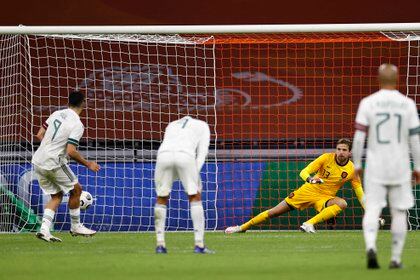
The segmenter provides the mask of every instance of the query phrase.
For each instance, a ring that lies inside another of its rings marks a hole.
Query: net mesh
[[[338,138],[353,136],[355,115],[360,99],[377,90],[377,67],[382,63],[392,63],[400,67],[399,89],[417,100],[419,72],[419,43],[417,32],[389,33],[237,34],[208,36],[152,35],[41,35],[19,36],[1,35],[0,45],[2,74],[1,81],[1,160],[2,186],[11,193],[1,195],[2,204],[0,220],[1,231],[30,229],[29,217],[41,216],[47,197],[43,196],[31,171],[30,158],[37,145],[32,136],[53,111],[65,107],[70,90],[79,89],[87,94],[87,109],[81,117],[86,128],[80,149],[85,156],[100,163],[103,169],[95,175],[76,163],[71,165],[83,187],[94,196],[94,205],[82,214],[82,222],[100,231],[133,231],[153,229],[153,206],[155,198],[153,179],[155,156],[167,123],[188,114],[208,122],[213,133],[209,159],[202,171],[203,199],[207,222],[206,229],[222,229],[228,226],[242,223],[258,213],[274,206],[303,183],[298,173],[308,163],[324,152],[332,152]],[[340,229],[361,229],[362,209],[347,183],[337,195],[347,200],[349,207],[333,221],[320,227]],[[177,182],[170,199],[167,230],[192,229],[187,198]],[[262,225],[260,229],[295,229],[316,212],[310,210],[291,212]],[[70,228],[65,200],[59,209],[55,224],[57,230]],[[414,229],[419,227],[419,194],[417,190],[416,208],[410,211],[410,223]],[[22,201],[27,213],[24,219],[9,196]]]

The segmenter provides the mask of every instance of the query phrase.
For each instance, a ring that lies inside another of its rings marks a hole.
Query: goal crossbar
[[[94,33],[101,34],[192,34],[247,33],[290,33],[294,32],[305,33],[334,32],[376,32],[397,31],[420,30],[420,23],[371,23],[367,24],[272,24],[250,25],[156,25],[151,25],[143,26],[137,25],[105,26],[27,26],[23,25],[15,26],[0,26],[0,34],[90,34]]]

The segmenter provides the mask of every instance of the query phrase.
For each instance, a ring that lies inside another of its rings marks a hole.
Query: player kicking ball
[[[348,206],[345,200],[336,196],[337,191],[349,180],[358,199],[362,206],[363,191],[359,177],[355,172],[353,164],[350,160],[351,152],[351,141],[347,139],[340,139],[337,143],[335,153],[325,153],[312,162],[300,172],[300,176],[306,183],[292,193],[275,207],[261,213],[247,222],[239,226],[234,226],[228,227],[225,231],[226,234],[245,232],[254,225],[258,225],[271,218],[276,217],[295,209],[301,210],[312,207],[319,213],[317,215],[305,222],[300,227],[301,230],[308,233],[316,233],[314,225],[332,218],[336,216]]]
[[[67,155],[79,163],[85,166],[96,173],[101,167],[95,162],[85,160],[81,154],[76,150],[84,131],[84,127],[79,116],[83,110],[85,105],[85,98],[83,93],[75,91],[70,93],[68,102],[69,108],[62,110],[55,111],[41,127],[36,136],[41,142],[40,146],[34,154],[32,160],[37,178],[40,186],[44,193],[48,194],[52,197],[45,206],[42,222],[40,230],[36,235],[38,238],[48,242],[61,242],[62,240],[52,235],[50,232],[54,219],[55,213],[62,200],[64,194],[70,194],[68,203],[71,221],[71,226],[70,233],[74,236],[92,236],[97,232],[87,228],[80,222],[80,197],[82,190],[77,178],[69,167],[67,157]]]

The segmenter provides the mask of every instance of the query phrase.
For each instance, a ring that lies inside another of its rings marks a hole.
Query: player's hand
[[[413,176],[415,184],[420,184],[420,171],[413,170]]]
[[[308,177],[306,181],[311,184],[320,184],[324,183],[322,179],[320,178],[312,177]]]
[[[89,170],[96,172],[98,172],[100,170],[100,166],[95,162],[93,161],[89,161],[91,162],[88,162],[87,166]]]
[[[385,225],[385,219],[381,218],[379,218],[379,226],[382,227]]]

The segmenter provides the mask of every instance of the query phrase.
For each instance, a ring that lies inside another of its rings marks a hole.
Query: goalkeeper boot
[[[196,245],[194,249],[194,253],[201,254],[215,254],[215,251],[211,250],[205,246],[204,247],[200,247]]]
[[[402,269],[403,267],[402,263],[401,262],[393,261],[395,260],[391,261],[389,265],[389,269]]]
[[[312,224],[308,223],[304,222],[306,223],[304,223],[300,226],[300,230],[304,232],[311,233],[316,233],[314,226]]]
[[[378,269],[380,268],[377,260],[377,256],[376,252],[372,249],[369,249],[367,253],[367,268],[370,269]]]
[[[62,242],[62,240],[61,239],[54,236],[48,231],[44,231],[41,229],[40,231],[36,233],[36,237],[47,242]]]
[[[225,234],[241,233],[244,233],[245,231],[241,229],[241,227],[237,225],[238,226],[232,226],[225,229]]]
[[[166,254],[167,252],[167,250],[164,246],[160,245],[161,246],[157,246],[155,251],[156,251],[157,254]]]
[[[76,225],[72,225],[70,230],[70,234],[73,236],[92,236],[97,233],[96,232],[96,231],[86,228],[83,224],[80,223]]]

